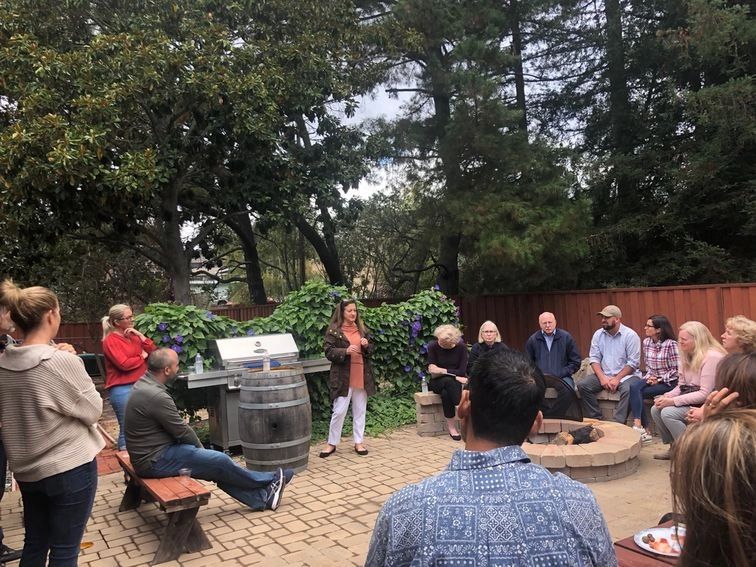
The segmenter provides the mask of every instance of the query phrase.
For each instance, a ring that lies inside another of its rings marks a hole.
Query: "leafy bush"
[[[135,320],[136,327],[159,345],[177,350],[182,370],[190,369],[197,351],[203,355],[207,367],[213,363],[208,348],[210,339],[236,336],[287,332],[292,334],[303,358],[323,357],[323,338],[335,306],[343,299],[349,297],[347,288],[311,280],[299,290],[291,293],[271,316],[240,322],[195,307],[161,303],[149,305]],[[418,293],[404,302],[367,308],[357,301],[362,318],[370,330],[370,339],[376,345],[372,361],[379,394],[368,401],[367,432],[374,434],[415,420],[413,396],[424,373],[428,345],[433,338],[432,333],[438,325],[446,323],[458,324],[458,310],[454,302],[435,289]],[[327,372],[307,375],[313,415],[313,438],[323,438],[327,430],[331,407],[327,385]],[[207,404],[205,389],[189,390],[180,383],[173,390],[179,408],[191,414]]]

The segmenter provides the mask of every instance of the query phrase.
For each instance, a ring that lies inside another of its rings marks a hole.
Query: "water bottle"
[[[266,350],[263,355],[263,372],[270,372],[271,368],[271,361],[270,356],[267,350]]]
[[[202,355],[198,352],[195,357],[194,369],[194,373],[197,374],[201,374],[204,372],[204,368],[203,359]]]
[[[421,390],[423,394],[427,394],[428,392],[428,384],[427,379],[424,375],[421,380]]]

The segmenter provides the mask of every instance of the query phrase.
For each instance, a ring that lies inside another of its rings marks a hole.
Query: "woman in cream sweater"
[[[57,333],[61,319],[59,303],[54,293],[43,287],[21,288],[6,280],[0,286],[0,304],[7,309],[15,326],[25,335],[22,346],[9,345],[0,359],[0,412],[1,430],[9,464],[20,487],[24,508],[25,541],[21,562],[28,565],[45,565],[49,553],[50,565],[76,565],[81,540],[92,508],[97,486],[96,456],[105,444],[95,428],[102,411],[102,401],[79,358],[50,344]]]

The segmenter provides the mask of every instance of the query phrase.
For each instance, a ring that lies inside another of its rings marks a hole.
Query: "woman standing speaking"
[[[327,446],[318,456],[325,458],[333,454],[340,440],[344,421],[351,400],[352,407],[354,450],[359,455],[367,455],[368,451],[363,444],[367,403],[368,396],[375,394],[375,386],[369,357],[375,347],[368,339],[367,329],[360,318],[355,300],[343,300],[335,309],[325,336],[325,357],[332,362],[329,377],[329,390],[333,406]]]

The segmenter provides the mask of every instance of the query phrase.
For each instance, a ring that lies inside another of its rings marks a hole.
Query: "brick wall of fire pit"
[[[636,472],[638,468],[638,457],[641,446],[639,435],[629,427],[613,422],[585,419],[584,423],[557,419],[544,419],[543,424],[537,435],[530,438],[532,442],[523,444],[523,449],[534,463],[540,464],[553,472],[560,472],[576,480],[583,482],[598,482],[618,479]],[[549,440],[556,434],[562,431],[567,432],[591,424],[605,432],[603,437],[595,442],[578,445],[560,445],[548,444]]]

